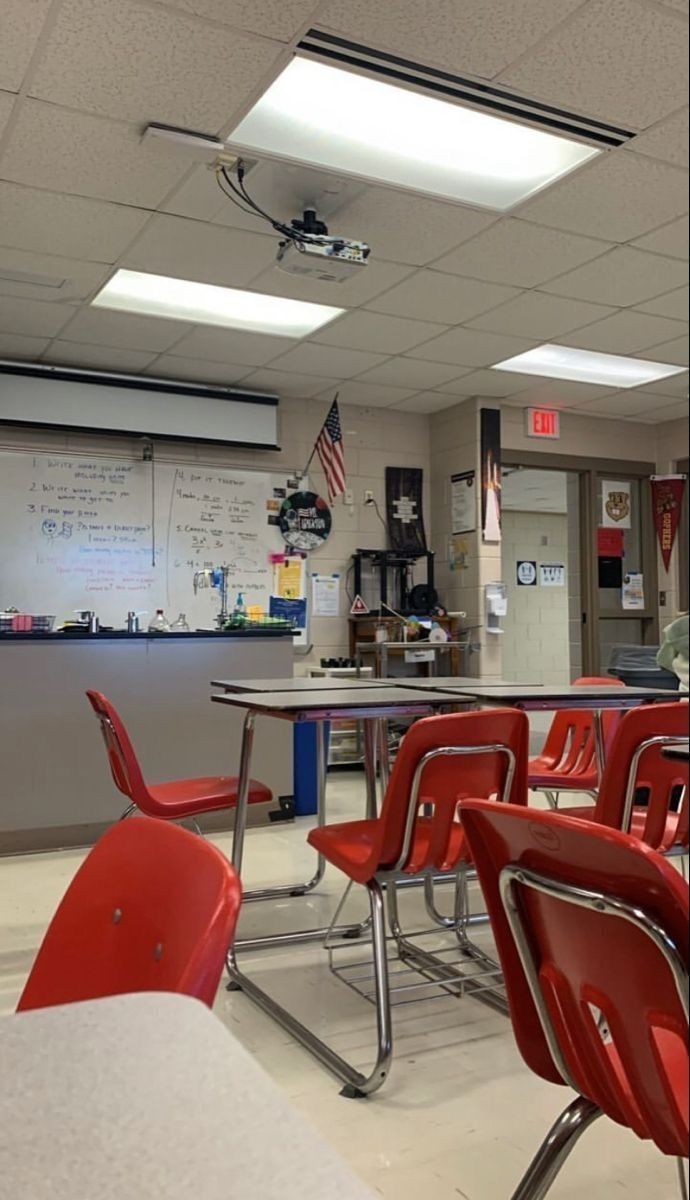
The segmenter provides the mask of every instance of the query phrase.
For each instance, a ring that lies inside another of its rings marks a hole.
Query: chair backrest
[[[504,974],[515,1035],[523,1058],[534,1072],[553,1082],[567,1082],[618,1122],[655,1141],[666,1154],[687,1154],[688,1053],[687,1049],[688,887],[670,863],[639,841],[617,831],[559,813],[492,804],[472,799],[461,804],[462,820],[488,908]]]
[[[212,1005],[227,950],[233,939],[241,900],[241,884],[231,865],[214,845],[177,826],[143,817],[134,817],[111,827],[90,851],[71,882],[47,930],[18,1005],[18,1011],[122,993],[142,991],[182,992]]]
[[[518,804],[527,804],[527,770],[529,727],[526,714],[514,709],[499,708],[423,718],[406,731],[392,770],[380,817],[379,866],[417,871],[433,866],[442,871],[454,865],[449,856],[449,840],[458,816],[458,803],[461,797],[471,795],[509,800]],[[411,863],[409,858],[415,824],[424,806],[431,806],[429,838],[424,840],[426,856]],[[461,848],[455,843],[455,859]]]
[[[688,846],[688,763],[664,757],[664,747],[689,737],[689,706],[677,700],[669,703],[643,705],[624,713],[609,748],[602,780],[592,819],[601,824],[629,832],[636,790],[644,788],[647,793],[645,826],[641,838],[654,849],[668,842],[667,823],[675,814],[676,827],[673,840]],[[673,815],[670,810],[670,800],[684,788],[685,792],[678,811]]]
[[[552,769],[569,776],[574,780],[578,777],[596,772],[596,746],[593,717],[591,710],[574,709],[557,711],[554,715],[542,751],[542,756],[553,763]],[[579,677],[574,682],[574,686],[601,686],[624,687],[623,682],[610,676],[602,677]],[[605,711],[602,715],[602,726],[605,742],[609,741],[615,729],[619,714],[614,711]]]
[[[123,794],[143,812],[154,816],[158,814],[156,805],[148,790],[133,746],[123,722],[115,707],[102,693],[92,690],[87,690],[86,695],[99,721],[113,778],[118,790]]]

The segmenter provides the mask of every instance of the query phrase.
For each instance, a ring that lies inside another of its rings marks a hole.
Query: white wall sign
[[[644,581],[642,573],[636,572],[629,572],[624,576],[621,597],[623,610],[644,610],[645,606],[644,587]]]
[[[451,506],[452,534],[458,534],[471,532],[476,529],[477,496],[476,485],[476,472],[474,470],[451,475]]]
[[[603,527],[631,528],[631,481],[613,481],[603,480],[602,485],[602,519],[601,523]]]
[[[555,563],[553,564],[540,564],[539,569],[539,581],[541,586],[546,587],[565,587],[565,565],[561,563]]]
[[[517,563],[516,577],[518,586],[537,586],[537,565],[536,561],[524,560],[520,560]]]
[[[316,574],[312,574],[312,616],[317,617],[338,617],[340,613],[340,576],[336,574]]]

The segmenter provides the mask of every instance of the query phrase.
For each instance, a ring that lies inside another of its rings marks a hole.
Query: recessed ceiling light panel
[[[291,299],[124,269],[119,269],[92,301],[92,306],[201,324],[221,326],[243,331],[293,338],[301,338],[319,329],[342,313],[344,309]]]
[[[494,365],[492,369],[565,380],[575,381],[623,389],[636,387],[683,372],[686,368],[680,366],[660,363],[646,360],[567,347],[554,344],[546,344]]]
[[[295,57],[231,134],[228,141],[236,147],[358,176],[366,179],[498,211],[507,210],[602,152],[591,146],[319,62]]]

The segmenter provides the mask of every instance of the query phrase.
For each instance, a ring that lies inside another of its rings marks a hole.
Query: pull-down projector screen
[[[146,380],[123,376],[29,366],[0,361],[0,423],[205,442],[277,450],[277,421],[278,399],[275,395],[244,393],[240,390],[209,387],[164,380]]]

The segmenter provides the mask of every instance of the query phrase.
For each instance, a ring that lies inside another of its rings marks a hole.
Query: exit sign
[[[526,412],[527,426],[527,436],[537,438],[558,439],[560,435],[560,415],[558,411],[538,408],[528,408]]]

